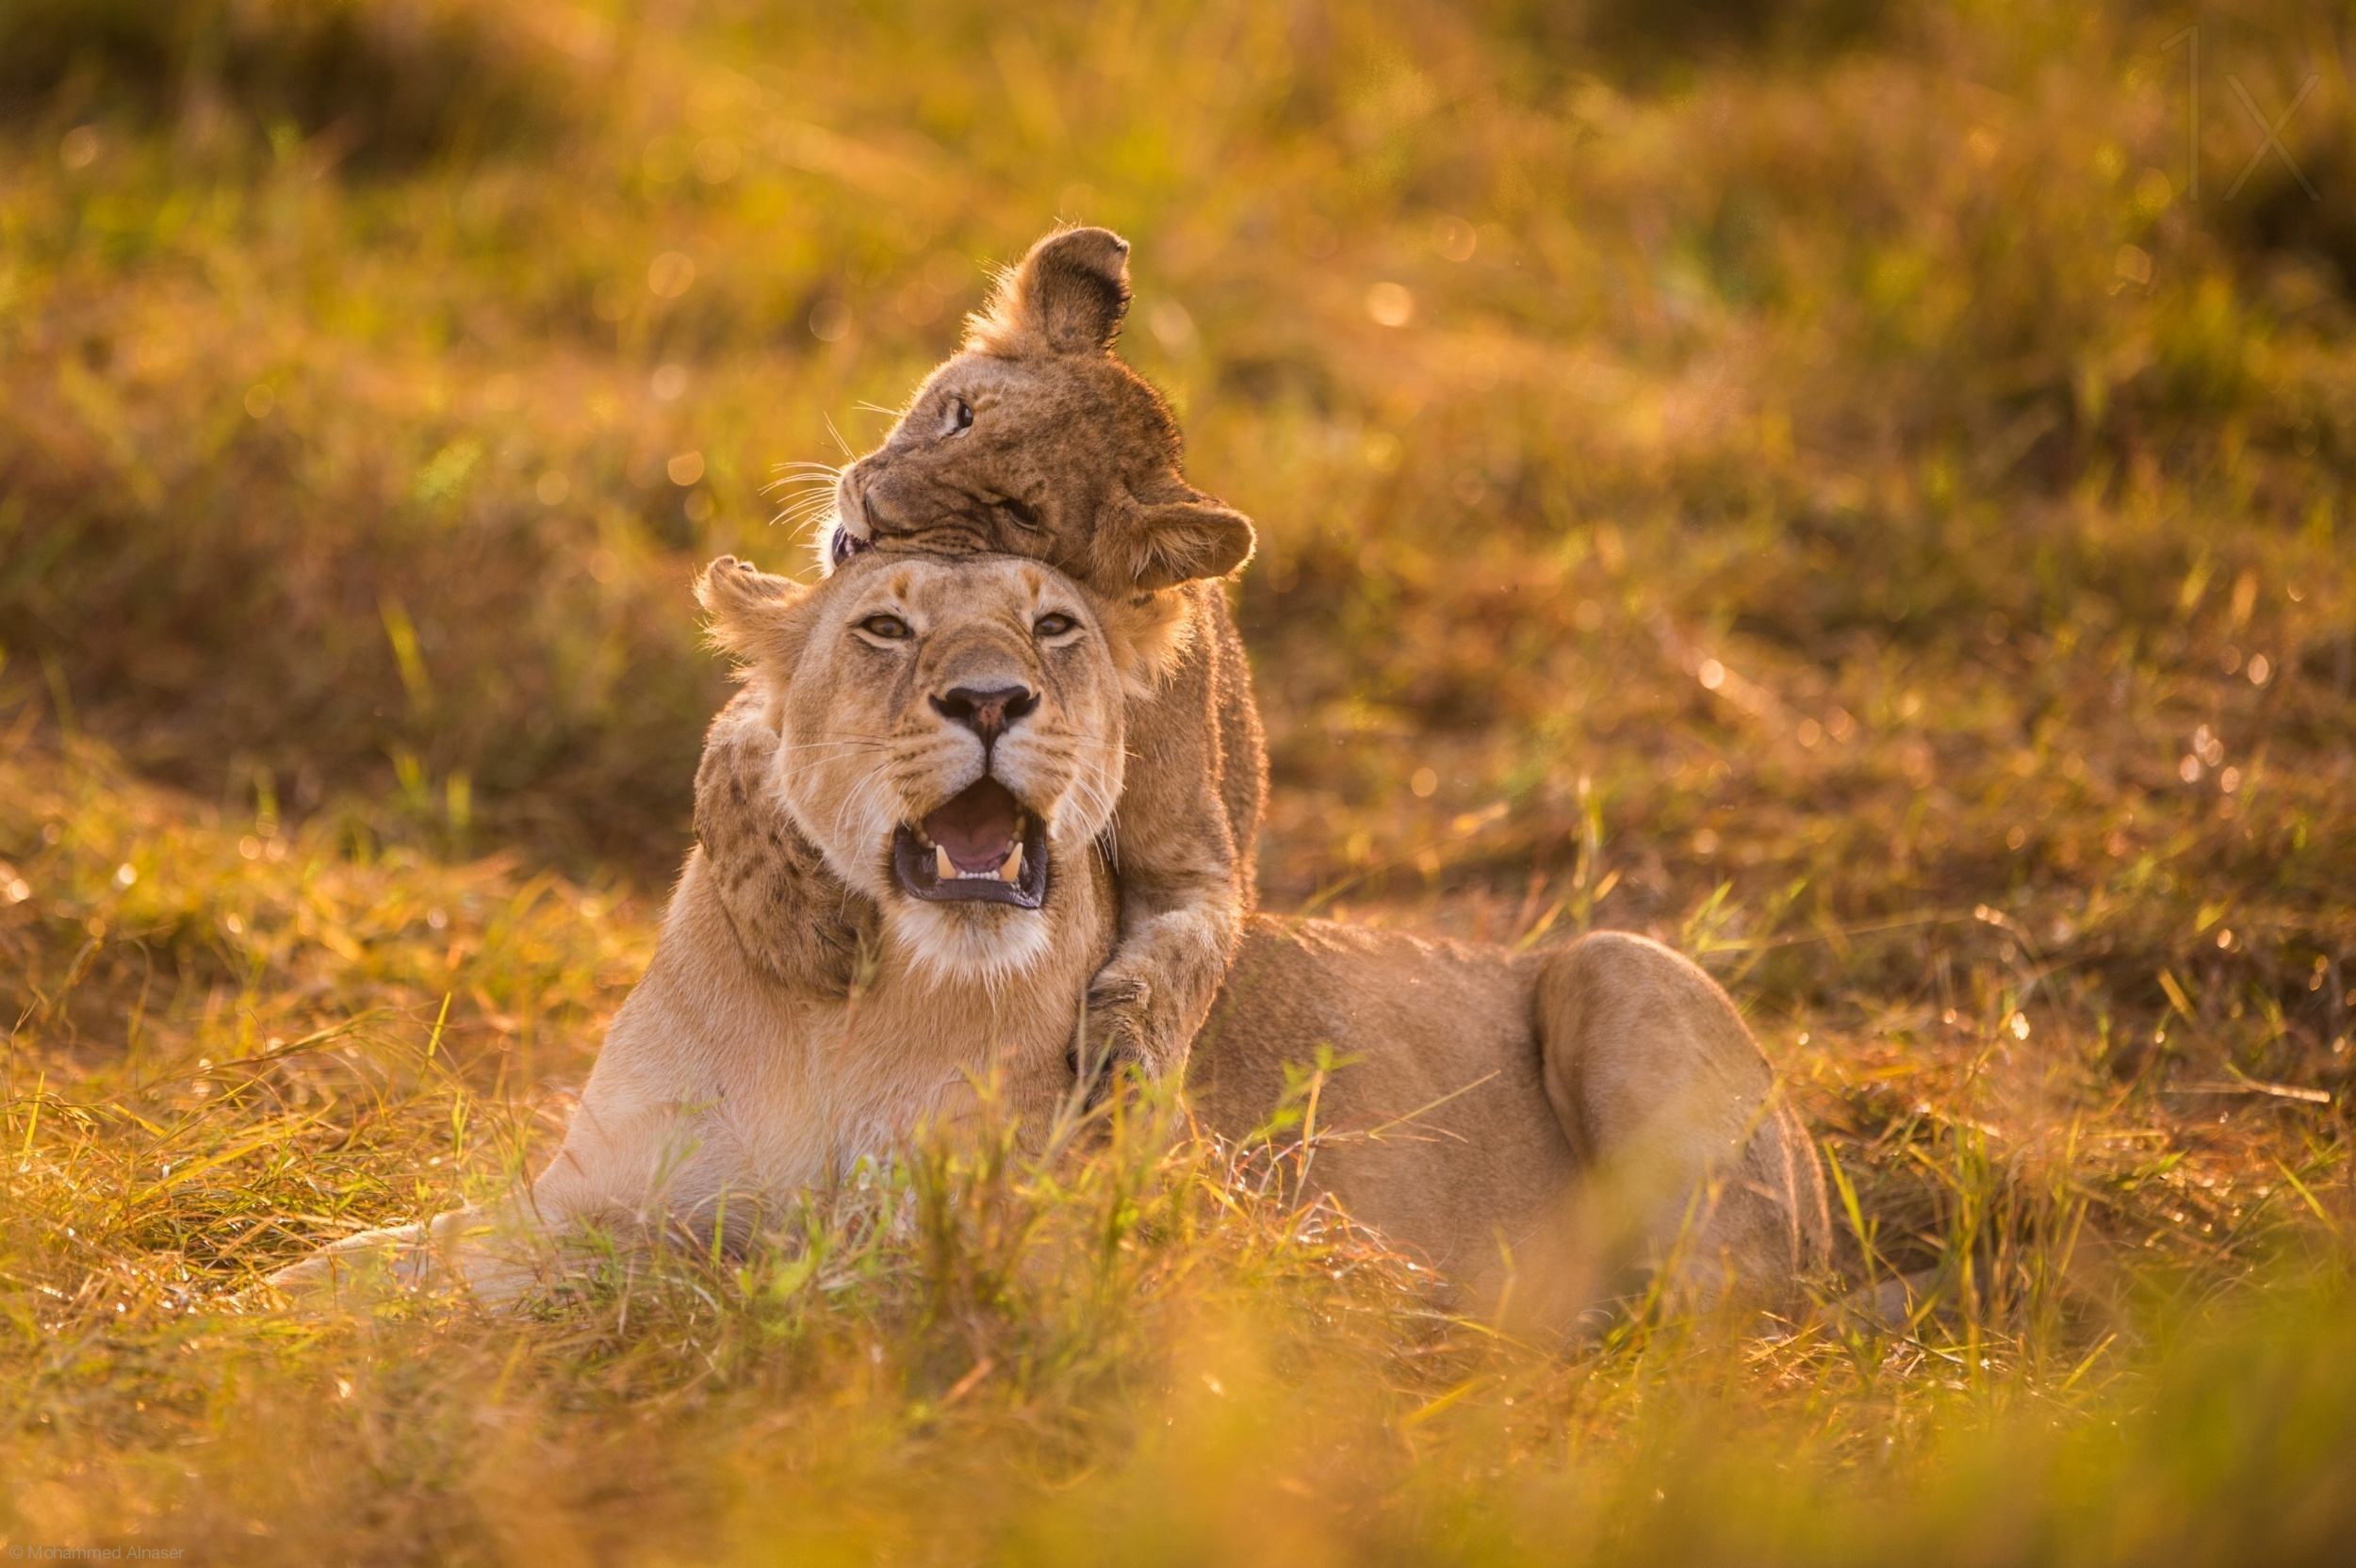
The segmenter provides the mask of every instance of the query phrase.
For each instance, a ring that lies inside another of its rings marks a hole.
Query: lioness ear
[[[1085,227],[1060,230],[1039,239],[1016,268],[1003,275],[989,304],[968,323],[967,348],[998,354],[1016,354],[1027,348],[1067,354],[1104,352],[1111,348],[1129,302],[1128,241],[1105,228]]]
[[[695,597],[709,615],[708,637],[713,645],[746,664],[762,667],[779,675],[788,674],[799,655],[804,634],[795,611],[811,590],[786,578],[765,573],[731,555],[714,560],[695,580]]]
[[[1151,592],[1186,581],[1224,577],[1247,563],[1257,543],[1252,524],[1246,516],[1209,498],[1199,497],[1174,502],[1135,503],[1098,534],[1095,547],[1098,560],[1094,580],[1101,585],[1126,584]]]

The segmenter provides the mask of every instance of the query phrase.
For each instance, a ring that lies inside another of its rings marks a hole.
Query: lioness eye
[[[866,618],[859,623],[859,629],[877,639],[889,641],[905,640],[912,634],[909,626],[899,617],[888,614],[876,614]]]
[[[973,426],[974,416],[973,408],[962,399],[954,399],[950,414],[951,434],[961,432]]]
[[[1058,637],[1076,629],[1078,624],[1073,617],[1060,612],[1052,612],[1039,618],[1035,624],[1035,634],[1043,640]]]

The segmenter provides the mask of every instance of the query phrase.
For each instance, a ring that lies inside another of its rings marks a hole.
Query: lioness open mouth
[[[1000,782],[986,776],[913,824],[896,828],[892,845],[893,871],[902,889],[915,898],[938,902],[967,901],[1006,904],[1028,910],[1041,907],[1049,876],[1045,826]]]

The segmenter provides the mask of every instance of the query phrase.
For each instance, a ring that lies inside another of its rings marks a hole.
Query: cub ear
[[[1004,356],[1041,349],[1055,353],[1080,354],[1108,351],[1119,331],[1130,299],[1127,266],[1130,243],[1114,232],[1094,226],[1056,230],[1038,241],[1017,267],[1002,275],[989,305],[970,320],[966,347]]]
[[[784,577],[764,573],[732,555],[717,558],[698,577],[695,586],[696,599],[709,616],[707,634],[711,644],[742,662],[786,675],[798,658],[804,635],[794,610],[808,597],[811,590]]]
[[[1127,584],[1140,590],[1156,591],[1193,580],[1223,578],[1242,566],[1253,552],[1257,539],[1250,518],[1206,497],[1195,497],[1185,500],[1158,503],[1134,503],[1096,538],[1097,569],[1091,576],[1100,585]]]

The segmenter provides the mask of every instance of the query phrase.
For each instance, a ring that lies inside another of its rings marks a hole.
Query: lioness
[[[1175,1071],[1205,1017],[1254,900],[1256,841],[1266,789],[1266,750],[1244,653],[1219,580],[1241,567],[1255,545],[1251,521],[1186,482],[1179,427],[1160,395],[1112,351],[1129,300],[1127,241],[1102,228],[1069,228],[1045,237],[1002,280],[957,352],[928,375],[884,444],[841,471],[821,556],[830,568],[871,547],[1013,554],[1045,560],[1110,600],[1162,594],[1153,612],[1171,618],[1162,678],[1133,694],[1127,726],[1132,760],[1113,832],[1121,883],[1121,939],[1088,991],[1086,1037],[1090,1070],[1106,1075],[1130,1063],[1150,1078]],[[698,793],[697,836],[732,866],[720,896],[740,926],[759,932],[773,971],[852,984],[874,912],[862,898],[798,874],[817,858],[812,845],[738,808],[768,757],[770,739],[741,705],[712,729]]]
[[[585,1217],[751,1227],[763,1199],[819,1184],[976,1104],[976,1080],[995,1079],[1011,1109],[1037,1124],[1071,1089],[1064,1050],[1079,1022],[1085,988],[1116,939],[1117,889],[1100,841],[1123,781],[1128,694],[1159,678],[1178,649],[1170,620],[1125,601],[1107,603],[1041,564],[995,556],[946,562],[873,553],[810,588],[722,559],[698,585],[718,642],[738,656],[777,737],[761,784],[819,851],[832,882],[873,900],[883,915],[875,974],[851,998],[780,981],[719,905],[712,855],[691,852],[647,974],[618,1014],[564,1142],[523,1204],[349,1238],[276,1277],[286,1285],[316,1281],[375,1252],[414,1277],[445,1263],[485,1296],[507,1296],[529,1282],[541,1257],[499,1233],[550,1231]],[[1657,1255],[1684,1234],[1693,1281],[1783,1292],[1824,1253],[1827,1226],[1813,1147],[1774,1095],[1770,1070],[1722,990],[1691,963],[1643,939],[1603,933],[1531,956],[1323,923],[1257,917],[1186,1076],[1188,1098],[1210,1131],[1240,1139],[1264,1123],[1296,1069],[1330,1046],[1341,1060],[1319,1088],[1301,1177],[1483,1299],[1557,1317],[1609,1286],[1589,1266],[1614,1230]]]

